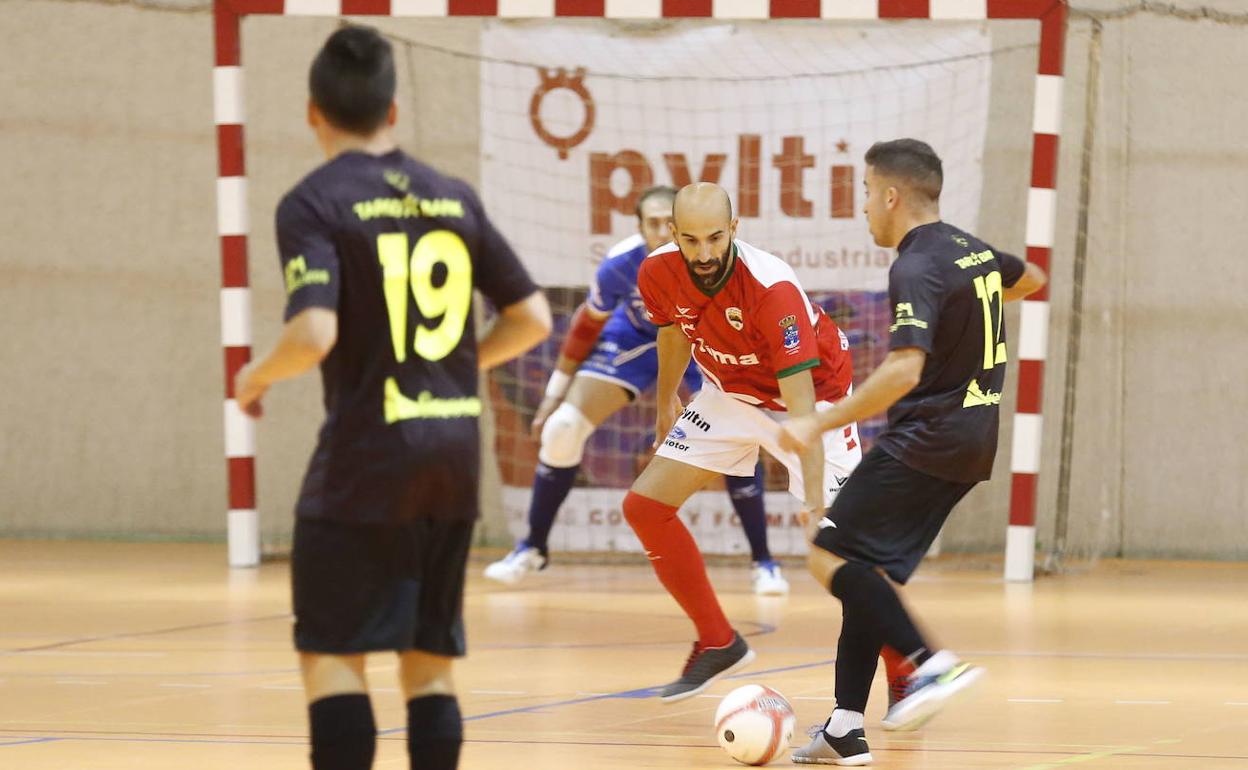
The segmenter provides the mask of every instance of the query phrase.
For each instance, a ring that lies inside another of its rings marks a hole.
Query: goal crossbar
[[[238,408],[233,389],[234,375],[251,357],[247,197],[244,143],[245,114],[241,52],[241,21],[247,15],[329,16],[385,16],[419,18],[476,17],[527,19],[580,17],[628,20],[697,18],[731,20],[802,19],[857,21],[916,19],[941,20],[1036,20],[1039,24],[1039,52],[1034,93],[1032,165],[1025,229],[1026,258],[1048,272],[1055,234],[1057,162],[1062,110],[1063,70],[1067,9],[1064,0],[214,0],[215,59],[214,106],[218,153],[217,206],[221,262],[221,320],[225,381],[224,423],[228,486],[227,539],[230,566],[254,566],[260,561],[260,530],[256,502],[255,423]],[[1031,581],[1034,574],[1036,493],[1040,469],[1044,362],[1048,348],[1049,295],[1047,287],[1022,302],[1018,342],[1019,370],[1011,452],[1011,488],[1004,574],[1008,581]]]

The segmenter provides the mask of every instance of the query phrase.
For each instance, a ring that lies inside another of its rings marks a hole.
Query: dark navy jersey
[[[396,150],[380,157],[354,151],[342,154],[313,171],[282,199],[276,213],[277,238],[287,294],[286,320],[313,306],[337,311],[337,343],[321,365],[326,415],[297,506],[297,515],[355,521],[390,521],[421,517],[470,518],[476,515],[479,450],[477,421],[481,411],[473,317],[473,288],[500,309],[525,298],[538,290],[510,247],[488,220],[473,189]]]
[[[997,446],[1000,402],[1003,391],[1007,356],[1002,292],[1020,279],[1026,265],[1017,257],[997,251],[971,235],[942,221],[914,228],[903,238],[889,276],[889,294],[894,318],[890,330],[890,349],[921,348],[927,355],[919,384],[888,411],[888,425],[876,444],[904,464],[932,476],[959,482],[974,482],[989,479]]]

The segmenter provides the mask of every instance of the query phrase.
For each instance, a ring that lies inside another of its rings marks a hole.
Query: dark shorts
[[[872,449],[852,473],[824,517],[836,525],[820,527],[814,541],[815,545],[844,559],[882,568],[898,584],[906,583],[928,550],[954,506],[970,491],[974,484],[950,481],[931,476],[911,468],[877,447]]]
[[[450,658],[466,654],[462,609],[465,569],[474,521],[421,519],[391,524],[357,524],[301,517],[296,519],[292,557],[292,572],[295,646],[299,651],[332,654],[418,650]]]

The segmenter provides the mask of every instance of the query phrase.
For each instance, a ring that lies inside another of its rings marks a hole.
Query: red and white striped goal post
[[[750,20],[793,18],[861,21],[899,19],[959,20],[1035,20],[1040,23],[1039,50],[1034,99],[1032,169],[1025,230],[1026,258],[1048,272],[1055,231],[1057,161],[1062,112],[1063,64],[1067,10],[1064,0],[214,0],[215,53],[214,108],[218,147],[217,207],[222,269],[221,308],[225,371],[225,445],[228,474],[228,554],[231,567],[255,566],[260,560],[260,537],[256,503],[254,422],[238,409],[233,392],[233,376],[251,357],[251,330],[247,243],[247,188],[244,158],[244,98],[240,40],[242,20],[246,15],[542,18],[587,17],[626,19],[695,18]],[[1004,575],[1008,581],[1031,581],[1034,574],[1036,494],[1041,452],[1043,376],[1049,326],[1048,287],[1021,303],[1018,395],[1011,452],[1011,495]]]

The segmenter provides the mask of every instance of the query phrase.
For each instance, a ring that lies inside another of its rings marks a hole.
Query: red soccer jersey
[[[784,410],[777,380],[810,368],[818,400],[837,401],[845,396],[852,382],[852,362],[847,340],[832,320],[808,300],[791,267],[777,257],[736,239],[732,244],[735,255],[726,282],[712,295],[706,294],[691,278],[684,258],[675,244],[663,245],[642,262],[637,282],[650,318],[657,326],[678,325],[691,342],[694,360],[709,383],[740,400],[772,410]]]

